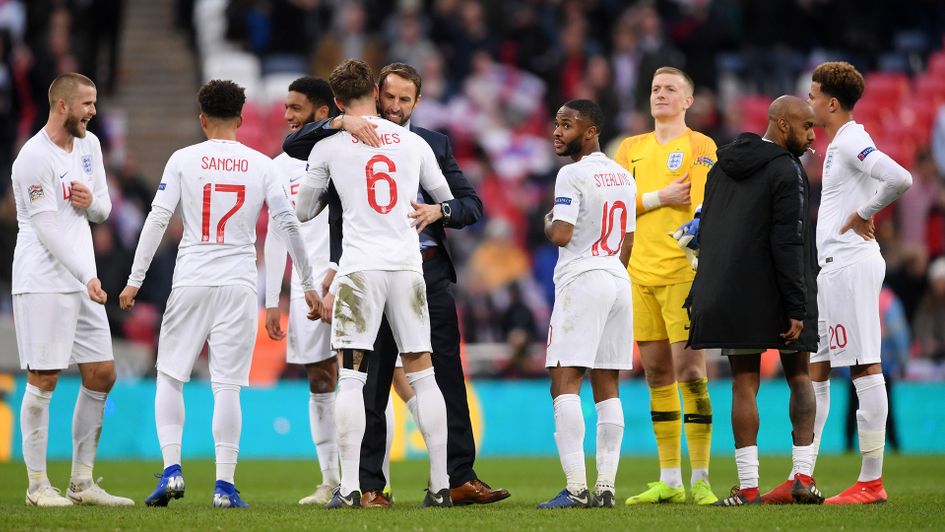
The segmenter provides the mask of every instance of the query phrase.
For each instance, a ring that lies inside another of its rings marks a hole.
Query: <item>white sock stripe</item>
[[[89,389],[84,386],[80,385],[79,393],[84,395],[90,399],[103,402],[106,400],[108,393],[96,391]]]
[[[553,399],[553,406],[557,407],[564,404],[568,402],[576,402],[580,403],[580,396],[576,394],[562,394]]]
[[[852,380],[857,393],[862,393],[869,389],[880,386],[885,387],[885,380],[883,374],[871,374]]]
[[[598,424],[608,424],[615,425],[622,428],[625,426],[622,404],[618,398],[612,398],[595,404],[598,416]]]
[[[45,391],[31,384],[26,384],[25,392],[33,396],[42,401],[50,401],[54,391]]]
[[[362,385],[366,383],[367,378],[367,374],[355,370],[344,368],[339,368],[339,377],[338,382],[340,387],[342,381],[347,381],[354,380],[359,381]]]
[[[417,372],[407,373],[405,375],[407,379],[409,384],[413,385],[415,382],[425,378],[434,376],[434,369],[431,365],[431,367]]]
[[[330,403],[334,400],[335,392],[323,393],[310,393],[310,401],[317,403]]]

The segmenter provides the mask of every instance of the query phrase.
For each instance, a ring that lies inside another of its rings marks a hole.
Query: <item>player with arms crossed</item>
[[[49,87],[49,113],[46,125],[23,146],[11,169],[18,230],[13,260],[12,283],[13,312],[21,368],[27,371],[27,382],[20,413],[23,454],[29,480],[25,503],[32,506],[69,506],[75,504],[130,506],[133,500],[107,494],[94,481],[92,476],[106,399],[116,379],[110,331],[103,305],[107,297],[97,277],[89,222],[104,223],[111,209],[99,139],[85,128],[95,115],[96,91],[94,83],[82,74],[71,73],[58,76]],[[61,371],[73,363],[78,365],[82,382],[75,405],[72,428],[73,458],[71,481],[66,497],[47,480],[46,467],[50,401]]]
[[[174,273],[173,287],[162,322],[158,347],[155,420],[165,468],[156,488],[144,501],[149,506],[166,506],[171,498],[183,497],[185,487],[181,466],[181,443],[185,415],[182,389],[205,342],[209,348],[209,365],[214,401],[212,428],[216,452],[216,481],[212,503],[217,508],[247,507],[233,485],[241,430],[240,386],[247,386],[257,328],[256,222],[264,204],[268,205],[271,225],[287,243],[313,317],[320,312],[320,300],[314,286],[308,256],[303,245],[298,222],[282,188],[271,159],[237,142],[235,133],[242,122],[241,112],[245,100],[244,89],[231,81],[212,80],[199,89],[200,124],[208,140],[176,151],[170,158],[141,233],[128,283],[120,297],[121,308],[130,310],[173,212],[180,206],[184,229]]]
[[[337,360],[330,346],[330,324],[307,319],[308,306],[305,301],[298,270],[293,267],[288,328],[287,363],[304,365],[310,388],[309,413],[311,436],[316,448],[323,481],[313,493],[301,499],[298,504],[327,504],[340,481],[334,414],[334,401],[338,369]],[[285,118],[291,131],[297,131],[305,124],[327,119],[333,107],[331,87],[324,79],[307,76],[295,80],[289,86],[285,104]],[[265,247],[266,281],[266,330],[271,339],[280,340],[287,336],[280,323],[279,297],[287,254],[286,244],[276,234],[266,238]],[[329,261],[329,236],[328,213],[324,212],[312,220],[301,225],[300,230],[307,249],[315,281],[324,279],[338,267]],[[306,161],[293,158],[284,153],[274,159],[278,179],[294,204],[306,169]],[[323,284],[322,297],[327,286]]]
[[[668,234],[692,219],[703,200],[706,177],[716,158],[716,144],[709,138],[686,127],[685,112],[693,103],[693,82],[683,71],[670,67],[656,69],[651,86],[650,103],[655,125],[653,132],[628,138],[622,142],[615,156],[615,161],[632,173],[637,185],[637,221],[636,242],[630,258],[630,274],[633,284],[634,335],[639,345],[641,358],[650,392],[651,417],[660,460],[660,480],[649,484],[649,489],[626,500],[626,504],[681,503],[687,500],[680,467],[681,433],[685,429],[692,470],[691,477],[692,499],[698,504],[711,504],[718,500],[711,490],[708,474],[711,441],[712,409],[708,391],[704,351],[685,348],[689,335],[689,316],[683,304],[689,293],[695,274],[686,253]]]
[[[447,464],[447,431],[444,398],[436,383],[430,355],[430,328],[418,233],[425,226],[414,227],[407,216],[421,184],[437,203],[453,198],[431,148],[420,136],[377,116],[377,89],[371,69],[361,60],[347,60],[333,70],[329,78],[337,106],[345,113],[361,115],[376,124],[381,145],[375,148],[365,145],[347,132],[341,132],[315,145],[308,160],[309,169],[300,189],[297,206],[298,219],[306,223],[325,207],[325,194],[331,179],[340,197],[345,238],[339,268],[330,292],[335,296],[332,314],[332,348],[338,352],[340,365],[335,413],[341,462],[341,485],[326,508],[356,507],[360,506],[359,477],[360,448],[365,429],[365,412],[362,392],[369,370],[364,352],[373,349],[382,315],[388,319],[410,383],[417,397],[418,422],[430,455],[430,484],[422,506],[451,506]]]
[[[555,121],[554,144],[557,155],[570,157],[574,162],[561,168],[556,179],[554,208],[545,219],[545,235],[560,249],[554,276],[556,295],[549,329],[546,367],[550,368],[556,443],[568,485],[557,496],[537,506],[541,509],[597,506],[614,507],[615,482],[624,427],[624,415],[618,392],[618,371],[632,369],[633,322],[631,286],[627,268],[633,242],[636,185],[627,171],[600,152],[599,133],[604,118],[599,106],[590,100],[571,100],[558,109]],[[598,477],[594,493],[588,494],[583,447],[585,426],[579,394],[584,375],[588,368],[598,417],[596,458]]]
[[[816,235],[820,272],[818,276],[819,350],[811,359],[811,372],[817,403],[814,446],[818,449],[829,410],[829,375],[832,367],[848,367],[860,403],[856,414],[862,465],[858,481],[845,491],[824,501],[827,505],[844,504],[883,503],[888,498],[881,482],[888,400],[880,363],[881,331],[879,308],[879,297],[885,273],[885,263],[875,239],[872,217],[895,200],[912,185],[910,173],[878,149],[862,126],[853,120],[853,108],[865,89],[863,77],[851,64],[843,62],[830,62],[819,65],[813,72],[809,100],[818,123],[823,126],[830,141],[823,164],[822,191]]]

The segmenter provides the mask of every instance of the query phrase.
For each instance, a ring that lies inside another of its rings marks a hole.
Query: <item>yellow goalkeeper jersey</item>
[[[637,223],[632,251],[628,269],[634,283],[646,286],[659,286],[693,281],[695,273],[684,253],[669,234],[693,218],[694,211],[703,201],[707,174],[716,160],[716,145],[712,139],[688,128],[685,133],[663,145],[656,140],[655,132],[629,137],[621,143],[614,158],[616,162],[628,170],[635,179],[637,187]],[[661,189],[674,180],[687,175],[691,186],[690,192],[691,204],[687,206],[662,206],[647,212],[642,205],[643,194]]]

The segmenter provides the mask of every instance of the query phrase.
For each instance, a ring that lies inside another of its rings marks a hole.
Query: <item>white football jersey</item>
[[[305,243],[313,274],[313,280],[319,284],[327,271],[330,259],[330,245],[328,215],[328,208],[316,217],[300,225],[300,230],[302,238]],[[305,176],[307,163],[303,160],[295,159],[283,153],[274,159],[277,174],[283,187],[288,193],[291,204],[295,205],[301,180]],[[304,296],[297,270],[293,267],[291,287],[291,298]],[[268,237],[279,238],[270,231]]]
[[[840,230],[852,213],[869,202],[877,192],[880,182],[870,176],[871,169],[880,154],[869,135],[860,124],[850,121],[841,127],[827,149],[823,166],[821,199],[816,230],[816,242],[820,267],[829,269],[857,261],[863,256],[880,252],[876,240],[865,240],[852,229],[841,235]]]
[[[47,249],[40,241],[31,222],[31,216],[43,212],[56,212],[63,240],[85,264],[95,271],[94,256],[90,227],[86,211],[72,207],[70,187],[72,181],[82,181],[96,196],[107,188],[100,142],[94,134],[88,132],[84,138],[74,138],[72,153],[67,153],[52,142],[45,130],[41,130],[25,143],[12,165],[12,180],[18,226],[12,273],[12,294],[33,293],[62,293],[85,291],[86,287],[69,272]]]
[[[178,150],[169,159],[152,205],[160,206],[173,212],[179,204],[184,227],[174,273],[173,286],[221,286],[244,285],[257,290],[256,248],[256,224],[264,203],[268,204],[271,214],[292,210],[277,176],[271,159],[260,153],[237,142],[213,139]]]
[[[558,173],[555,184],[555,204],[553,210],[553,220],[560,220],[574,225],[573,236],[567,245],[559,248],[559,254],[554,274],[555,286],[563,286],[581,273],[592,270],[605,270],[620,278],[628,278],[628,272],[618,258],[626,234],[635,231],[635,218],[636,184],[626,170],[601,152],[595,152],[561,168]]]
[[[377,125],[376,133],[383,144],[376,148],[364,145],[348,132],[342,131],[316,144],[308,160],[307,185],[317,189],[328,187],[329,178],[334,184],[342,203],[344,232],[343,251],[338,270],[339,277],[362,270],[413,271],[423,274],[418,234],[406,215],[413,210],[410,201],[416,199],[420,185],[428,191],[448,186],[431,148],[422,138],[409,130],[379,117],[364,117]]]

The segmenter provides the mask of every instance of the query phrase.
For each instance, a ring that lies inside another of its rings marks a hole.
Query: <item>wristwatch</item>
[[[447,201],[440,204],[441,209],[442,219],[443,224],[446,225],[450,222],[451,216],[451,208]]]

